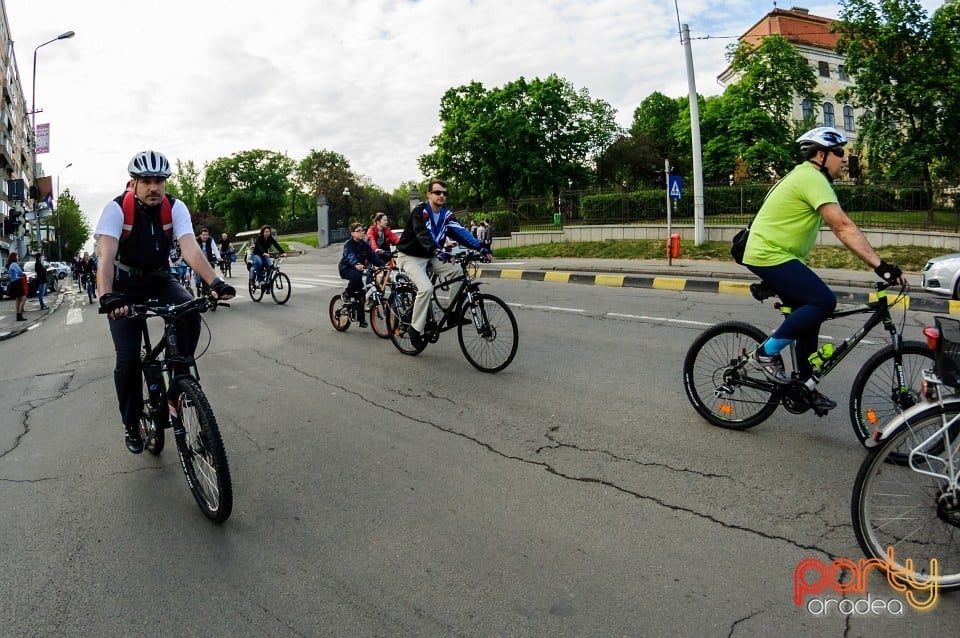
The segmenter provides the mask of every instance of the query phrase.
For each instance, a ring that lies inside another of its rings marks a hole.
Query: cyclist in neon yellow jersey
[[[848,249],[868,265],[886,282],[904,284],[903,274],[898,267],[881,259],[860,230],[839,205],[832,183],[844,170],[847,161],[844,146],[848,139],[834,127],[818,127],[807,132],[797,139],[805,160],[778,182],[769,192],[752,224],[742,263],[770,286],[793,311],[771,336],[752,354],[751,363],[774,382],[789,383],[780,351],[795,340],[798,358],[798,373],[802,381],[810,380],[814,371],[807,358],[817,349],[820,324],[836,309],[836,297],[826,284],[805,264],[806,256],[814,246],[821,226],[825,223]],[[815,407],[825,410],[835,408],[837,403],[813,389],[812,400]]]

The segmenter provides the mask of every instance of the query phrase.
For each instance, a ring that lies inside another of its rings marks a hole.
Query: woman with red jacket
[[[389,253],[391,245],[395,246],[399,243],[400,237],[393,231],[389,227],[389,220],[386,214],[381,211],[376,213],[372,217],[372,223],[366,233],[367,240],[372,250],[375,252],[379,250]]]

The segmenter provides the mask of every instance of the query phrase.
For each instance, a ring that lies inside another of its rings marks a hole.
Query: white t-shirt
[[[123,220],[123,212],[121,207],[116,201],[110,200],[103,209],[94,234],[96,240],[102,235],[109,236],[119,240],[122,232]],[[172,206],[173,228],[173,237],[179,240],[185,235],[193,233],[192,219],[186,205],[176,198]]]

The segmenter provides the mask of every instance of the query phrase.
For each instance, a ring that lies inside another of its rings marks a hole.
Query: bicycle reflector
[[[940,336],[939,331],[935,326],[926,326],[923,330],[927,345],[931,350],[936,351],[938,341]]]

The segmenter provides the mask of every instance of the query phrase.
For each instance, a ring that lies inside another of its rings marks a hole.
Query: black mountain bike
[[[233,250],[225,252],[221,255],[221,259],[219,263],[220,271],[224,278],[228,278],[232,277],[232,265],[234,254]]]
[[[283,305],[289,300],[292,291],[289,277],[284,273],[280,271],[279,267],[283,260],[280,256],[272,259],[270,267],[265,270],[262,283],[258,283],[256,279],[249,279],[248,287],[250,296],[253,301],[259,302],[268,290],[276,304]]]
[[[470,264],[484,259],[478,252],[463,251],[452,258],[461,269],[461,274],[438,282],[432,295],[421,347],[413,347],[408,332],[416,290],[412,282],[397,285],[395,304],[387,318],[391,343],[404,354],[417,355],[430,343],[437,343],[440,333],[456,328],[461,350],[466,358],[475,368],[484,372],[493,373],[503,370],[511,363],[517,352],[519,339],[516,319],[506,303],[497,297],[479,291],[480,282],[475,281],[470,272]],[[459,284],[448,298],[442,299],[437,292],[449,293],[455,284]]]
[[[731,429],[744,430],[762,423],[782,404],[789,412],[800,414],[811,409],[810,392],[795,372],[789,384],[777,384],[749,366],[748,359],[768,335],[762,330],[745,322],[727,321],[708,328],[690,346],[683,364],[683,383],[689,401],[700,415],[713,425]],[[876,283],[877,299],[871,303],[836,310],[828,319],[864,314],[870,314],[862,327],[836,347],[817,369],[820,378],[830,373],[872,329],[881,324],[890,335],[891,343],[874,353],[858,372],[851,390],[849,409],[851,424],[858,440],[864,445],[882,425],[921,400],[922,373],[933,366],[934,353],[922,341],[904,341],[890,314],[886,283]],[[772,289],[761,283],[751,285],[751,292],[759,301],[776,295]],[[792,310],[778,302],[774,305],[785,318]],[[796,353],[791,343],[790,358],[796,371]],[[815,410],[818,416],[826,415]]]
[[[200,297],[177,305],[131,304],[131,318],[161,317],[164,322],[163,337],[153,346],[145,323],[143,333],[143,351],[141,355],[141,368],[143,384],[143,409],[140,421],[140,429],[147,451],[155,455],[162,453],[165,441],[165,429],[172,428],[182,468],[191,491],[204,515],[216,523],[223,523],[231,514],[233,502],[230,472],[217,421],[198,380],[199,376],[194,357],[179,354],[175,329],[178,319],[192,312],[204,312],[217,304],[228,305],[208,297]]]

